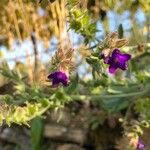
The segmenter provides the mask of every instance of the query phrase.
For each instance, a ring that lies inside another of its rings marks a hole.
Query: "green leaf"
[[[8,64],[7,63],[3,63],[1,68],[0,69],[0,73],[4,76],[8,78],[14,82],[16,83],[17,82],[22,82],[20,75],[14,70],[10,70]]]
[[[44,98],[41,100],[40,101],[43,107],[47,107],[50,103],[48,99],[46,98]]]
[[[115,94],[120,94],[124,92],[120,90],[122,89],[118,90],[120,89],[117,90],[110,87],[110,89],[109,87],[107,91],[110,93]]]
[[[95,122],[91,125],[91,129],[94,130],[98,128],[100,124],[98,123],[100,122]]]
[[[79,18],[79,17],[83,16],[83,14],[81,10],[77,9],[76,9],[74,10],[73,10],[72,14],[74,15],[75,19]]]
[[[13,103],[13,99],[14,100],[12,96],[7,94],[5,95],[3,95],[1,100],[2,100],[8,104],[9,104]]]
[[[73,92],[77,89],[79,77],[78,74],[77,74],[73,80],[71,82],[69,86],[65,89],[67,94],[70,94],[75,93]]]
[[[97,31],[96,27],[96,23],[92,23],[87,27],[89,28],[87,28],[90,33],[92,34],[96,32]]]
[[[82,28],[82,26],[81,22],[74,20],[73,19],[70,23],[70,28],[74,29],[76,32]]]
[[[81,22],[83,26],[87,26],[90,22],[90,17],[87,15],[86,15],[82,18]]]
[[[102,108],[109,112],[112,113],[118,112],[123,109],[127,107],[129,105],[129,101],[123,99],[117,98],[115,99],[110,99],[108,100],[104,99],[104,100],[100,102],[102,107],[104,107]]]
[[[31,136],[32,146],[32,150],[40,150],[41,149],[41,145],[43,136],[43,130],[44,124],[43,123],[43,119],[39,117],[37,117],[33,119],[31,127]]]
[[[67,0],[68,4],[72,6],[70,7],[72,7],[78,3],[78,0]]]
[[[118,34],[119,38],[123,38],[123,33],[124,35],[123,28],[122,24],[121,23],[118,28]]]

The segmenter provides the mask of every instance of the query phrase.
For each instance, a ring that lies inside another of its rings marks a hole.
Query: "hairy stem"
[[[150,85],[148,85],[150,84],[146,85],[144,89],[141,91],[134,92],[121,94],[109,95],[74,95],[70,96],[73,98],[71,99],[80,100],[88,100],[86,99],[91,100],[98,100],[105,99],[116,98],[131,97],[135,97],[139,96],[137,97],[144,96],[145,96],[150,93]]]

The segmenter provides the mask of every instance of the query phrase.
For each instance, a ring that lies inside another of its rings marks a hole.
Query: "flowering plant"
[[[7,34],[6,45],[8,48],[12,46],[12,39],[16,42],[18,40],[19,45],[22,45],[28,38],[32,45],[33,53],[31,56],[27,55],[27,63],[16,62],[16,66],[12,69],[9,68],[7,61],[2,61],[0,71],[2,79],[10,86],[4,91],[0,89],[1,93],[0,97],[1,101],[0,106],[0,124],[8,124],[9,126],[13,123],[19,124],[31,125],[30,121],[34,118],[43,116],[47,111],[51,110],[56,111],[63,108],[68,104],[72,104],[73,102],[80,101],[84,103],[88,103],[88,107],[92,109],[96,115],[91,115],[88,123],[91,129],[95,130],[106,123],[110,128],[118,125],[122,126],[123,134],[121,141],[125,136],[128,141],[129,145],[125,144],[122,149],[132,148],[140,150],[144,149],[145,145],[142,138],[144,128],[149,128],[150,120],[149,102],[150,98],[150,90],[149,53],[150,45],[146,43],[136,45],[132,45],[131,37],[123,38],[124,31],[121,23],[118,28],[118,32],[108,32],[103,36],[97,37],[100,33],[98,26],[99,21],[92,17],[98,14],[93,11],[105,12],[105,8],[112,8],[109,6],[102,9],[94,8],[87,9],[90,2],[80,2],[76,0],[61,1],[49,1],[47,8],[43,0],[35,6],[34,2],[27,2],[23,10],[23,1],[17,2],[8,2],[4,14],[9,14],[12,8],[13,14],[8,18],[3,17],[3,24],[8,23],[7,29],[2,28],[1,35]],[[45,47],[43,46],[44,51],[41,53],[45,53],[51,60],[44,64],[38,49],[38,42],[44,43]],[[51,52],[47,52],[48,48],[53,49],[53,43],[49,47],[47,43],[54,37],[57,37],[57,43],[54,47],[54,56]],[[31,23],[29,23],[30,14],[32,16]],[[101,13],[102,22],[105,17]],[[15,22],[15,27],[10,25]],[[77,46],[72,42],[77,41]],[[40,13],[37,15],[37,8]],[[121,145],[118,141],[118,147]],[[73,33],[73,37],[69,36]],[[108,5],[105,2],[103,5]]]

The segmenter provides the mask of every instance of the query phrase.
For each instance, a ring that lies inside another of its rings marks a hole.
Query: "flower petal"
[[[118,57],[119,53],[120,55],[120,50],[118,49],[114,49],[112,53],[112,58],[114,58]]]
[[[54,75],[54,73],[52,73],[47,76],[48,79],[52,79]]]
[[[104,63],[106,64],[110,64],[111,58],[110,57],[106,57],[105,59],[104,57]]]
[[[54,80],[53,78],[52,82],[52,86],[56,86],[55,87],[59,85],[59,81],[58,80]]]
[[[131,55],[129,54],[123,54],[123,56],[126,62],[127,61],[130,59],[131,59]]]
[[[48,79],[52,80],[52,84],[53,86],[57,86],[61,83],[65,86],[69,85],[68,84],[68,78],[66,74],[67,73],[65,73],[61,71],[57,71],[53,73],[52,72],[49,76],[48,74]]]
[[[119,49],[114,49],[112,53],[112,58],[116,59],[114,58],[116,58],[120,61],[129,61],[127,60],[131,59],[131,55],[129,54],[122,54]]]
[[[118,55],[118,59],[120,62],[124,62],[129,60],[130,58],[131,60],[131,55],[129,54],[120,54]]]
[[[126,63],[126,60],[127,62],[130,58],[131,60],[131,55],[129,54],[125,54],[121,53],[119,49],[115,48],[117,49],[114,49],[111,56],[110,57],[106,57],[104,60],[105,65],[106,64],[107,64],[111,65],[109,67],[109,72],[112,73],[116,73],[114,72],[118,69],[117,68],[123,69],[121,70],[126,70],[128,66]]]
[[[68,81],[67,80],[63,80],[62,83],[65,87],[66,86],[68,85]]]
[[[143,141],[140,139],[139,140],[137,146],[137,150],[144,150],[145,149],[145,145]]]
[[[118,62],[117,65],[117,67],[123,70],[126,70],[128,66],[127,65],[125,62]]]
[[[109,68],[109,73],[114,74],[116,72],[117,68],[117,66],[113,65],[114,66],[110,65]]]

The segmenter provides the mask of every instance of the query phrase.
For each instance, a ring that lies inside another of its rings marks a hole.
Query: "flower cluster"
[[[65,86],[69,85],[68,84],[68,78],[66,74],[67,73],[65,73],[61,71],[56,71],[56,72],[49,74],[48,77],[49,80],[52,80],[52,86],[55,87],[56,87],[61,83]]]
[[[99,56],[99,58],[104,60],[104,63],[109,65],[109,73],[110,73],[114,74],[117,70],[118,69],[125,70],[128,68],[127,61],[131,59],[131,55],[129,54],[125,54],[120,52],[119,48],[127,44],[129,42],[125,39],[118,39],[118,35],[116,32],[112,32],[114,33],[109,34],[101,45],[100,47],[102,50],[102,51]],[[52,81],[52,86],[55,87],[59,86],[61,83],[63,86],[67,86],[69,81],[69,71],[70,69],[73,65],[72,59],[73,55],[73,49],[68,49],[64,51],[63,49],[59,48],[56,53],[54,57],[52,59],[52,68],[53,68],[51,72],[48,76],[48,79]]]
[[[126,70],[128,67],[127,63],[126,62],[131,59],[131,55],[130,54],[126,54],[120,53],[122,52],[118,49],[121,47],[127,44],[129,42],[125,39],[118,39],[118,34],[116,32],[112,32],[114,33],[109,34],[106,38],[103,43],[100,47],[102,49],[103,49],[99,56],[99,58],[104,60],[104,63],[109,65],[109,73],[110,73],[114,74],[118,68],[122,70]]]
[[[109,73],[113,73],[111,74],[115,73],[118,68],[124,70],[126,70],[128,66],[126,62],[131,59],[131,55],[129,54],[125,54],[121,53],[119,49],[115,48],[117,49],[114,49],[111,55],[112,56],[104,57],[103,55],[104,62],[105,64],[109,64]]]
[[[73,67],[73,63],[72,60],[74,50],[72,49],[67,49],[65,52],[64,50],[59,48],[55,55],[52,59],[52,66],[54,66],[54,68],[50,74],[48,75],[48,79],[52,81],[52,86],[54,87],[58,87],[61,83],[63,86],[67,86],[69,82],[69,72],[68,74],[69,70]]]

